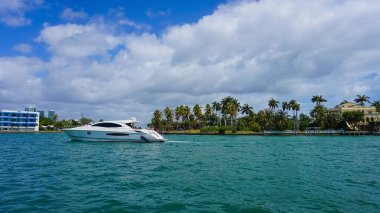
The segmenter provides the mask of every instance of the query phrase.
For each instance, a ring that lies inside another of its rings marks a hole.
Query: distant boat
[[[148,129],[138,129],[134,127],[134,124],[138,122],[134,119],[129,120],[115,121],[106,121],[100,122],[90,125],[66,129],[62,130],[73,140],[78,141],[92,141],[115,142],[163,142],[167,140],[164,137],[155,131]]]

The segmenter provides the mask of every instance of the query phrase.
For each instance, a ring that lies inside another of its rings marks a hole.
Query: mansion
[[[355,104],[351,102],[347,102],[338,105],[334,108],[329,110],[330,112],[339,113],[341,116],[344,112],[351,111],[360,111],[364,113],[364,117],[362,121],[361,120],[360,125],[367,125],[372,121],[379,121],[380,119],[380,113],[376,111],[376,108],[372,106],[362,106]]]

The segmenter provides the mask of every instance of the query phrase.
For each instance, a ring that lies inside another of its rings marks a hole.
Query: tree
[[[309,126],[311,123],[311,119],[308,115],[301,113],[299,117],[299,127],[300,131],[305,131],[308,126],[309,128]]]
[[[240,110],[240,104],[236,98],[232,98],[231,96],[226,96],[228,97],[223,98],[221,102],[221,112],[222,112],[225,123],[225,127],[226,125],[226,120],[228,115],[230,115],[231,121],[231,125],[233,125],[233,120],[236,120],[236,117],[238,113]]]
[[[168,107],[167,106],[164,110],[165,115],[166,119],[167,128],[170,129],[172,129],[173,119],[174,115],[173,117],[173,114],[172,110]]]
[[[328,101],[321,96],[323,95],[317,96],[319,95],[314,95],[311,100],[314,104],[315,102],[318,107],[319,104],[320,106],[322,102],[326,102]]]
[[[161,125],[162,114],[159,110],[155,110],[153,114],[153,117],[151,123],[155,129],[160,129]]]
[[[380,113],[380,100],[378,100],[373,102],[372,102],[371,106],[375,107],[376,108],[376,112],[379,113]],[[377,132],[378,130],[377,123],[378,123],[377,119],[374,123],[375,127],[375,131]]]
[[[221,121],[220,114],[219,114],[222,108],[220,103],[219,103],[215,101],[213,102],[212,103],[212,107],[216,115],[218,115],[219,126],[221,126]]]
[[[182,117],[183,115],[182,120],[188,121],[190,119],[191,111],[189,106],[183,106],[183,112]]]
[[[44,128],[50,126],[54,125],[53,124],[53,121],[50,119],[46,117],[40,117],[39,122],[39,126],[40,128]]]
[[[87,125],[91,123],[92,121],[92,119],[83,117],[80,119],[79,120],[80,124],[83,125]]]
[[[273,112],[268,110],[260,110],[257,114],[256,118],[257,122],[261,127],[264,130],[272,130],[274,128],[273,125],[273,120],[272,118]]]
[[[221,102],[221,111],[224,121],[226,127],[226,122],[227,116],[229,113],[229,111],[227,109],[228,102],[229,103],[234,99],[230,96],[226,96],[228,97],[223,98]]]
[[[181,110],[181,117],[182,115],[181,120],[182,118],[181,126],[185,129],[189,129],[191,125],[190,118],[190,117],[194,115],[191,112],[191,108],[188,106],[181,106],[183,105],[180,106]]]
[[[341,123],[341,116],[339,116],[339,115],[335,113],[327,112],[325,118],[325,128],[328,129],[337,129]]]
[[[273,120],[274,118],[274,129],[277,130],[284,130],[288,129],[288,118],[287,114],[283,111],[282,110],[278,110],[274,115]]]
[[[253,114],[253,108],[247,104],[245,104],[241,107],[241,111],[242,115],[247,114],[245,115],[249,116]]]
[[[294,116],[295,124],[295,130],[299,129],[298,128],[298,111],[300,111],[300,104],[295,102],[292,107],[292,109],[295,113],[295,118]]]
[[[177,106],[175,109],[175,118],[178,123],[181,118],[183,113],[183,111],[181,106]]]
[[[325,126],[326,121],[325,119],[325,115],[327,111],[327,110],[324,106],[320,105],[318,105],[311,111],[310,116],[312,117],[313,121],[313,123],[312,121],[314,127],[318,127],[322,129],[325,129],[326,124]]]
[[[53,119],[52,119],[54,123],[58,122],[58,116],[59,115],[55,114],[53,115]]]
[[[283,102],[282,103],[282,110],[285,111],[289,109],[289,106],[287,102],[285,101]]]
[[[233,101],[229,102],[228,101],[226,108],[227,111],[230,116],[231,122],[231,127],[233,124],[233,120],[236,119],[237,113],[238,115],[239,107],[239,106],[237,102]]]
[[[198,122],[198,126],[201,127],[201,123],[203,119],[203,116],[202,109],[199,104],[196,104],[193,108],[193,113],[196,118],[196,119]]]
[[[372,102],[371,106],[375,107],[377,112],[380,113],[380,100],[378,100],[373,102]]]
[[[272,98],[268,101],[268,105],[271,110],[274,111],[278,106],[279,101],[278,101],[273,98]]]
[[[359,104],[359,105],[364,107],[365,106],[365,102],[366,102],[370,103],[369,99],[371,98],[365,95],[357,95],[357,97],[354,101]]]
[[[362,111],[356,110],[358,111],[349,111],[343,112],[342,116],[348,127],[350,129],[358,130],[358,124],[364,117],[364,113]]]
[[[208,124],[209,125],[213,124],[216,118],[216,115],[213,110],[210,104],[206,104],[205,109],[205,111],[204,116]]]
[[[292,99],[294,100],[290,100],[288,104],[289,109],[291,109],[293,114],[293,118],[295,114],[295,109],[294,109],[296,104],[297,104],[296,100]]]

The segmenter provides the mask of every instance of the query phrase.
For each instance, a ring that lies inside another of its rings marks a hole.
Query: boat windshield
[[[126,125],[132,128],[135,128],[134,123],[126,123]]]
[[[106,122],[102,123],[97,123],[91,126],[106,127],[122,127],[122,125],[115,123]]]

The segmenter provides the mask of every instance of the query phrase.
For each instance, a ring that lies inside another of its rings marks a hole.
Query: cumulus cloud
[[[117,8],[112,8],[108,10],[107,14],[102,15],[98,15],[91,18],[90,22],[95,23],[99,25],[107,26],[108,30],[112,30],[113,32],[124,33],[130,32],[132,31],[136,33],[147,31],[151,30],[151,26],[147,24],[141,23],[136,22],[127,17],[125,10],[122,6]]]
[[[41,100],[41,96],[44,89],[43,80],[37,76],[39,72],[44,71],[45,65],[41,60],[37,58],[25,57],[2,57],[0,60],[0,102],[9,104],[14,103],[32,103],[37,100]]]
[[[39,36],[37,40],[41,42],[45,42],[48,46],[48,50],[50,50],[53,55],[71,58],[79,58],[97,55],[106,54],[110,50],[116,47],[121,41],[118,37],[113,35],[109,33],[101,26],[94,24],[87,25],[69,24],[64,25],[59,25],[53,26],[45,25]]]
[[[119,118],[127,114],[147,121],[154,109],[183,104],[205,104],[228,95],[238,97],[241,102],[253,105],[255,109],[266,107],[268,99],[273,97],[281,101],[296,99],[305,107],[309,105],[311,96],[321,94],[329,100],[333,98],[331,106],[344,99],[352,99],[358,94],[365,94],[376,100],[380,98],[378,86],[380,71],[379,51],[380,23],[380,2],[376,0],[360,1],[338,1],[334,0],[312,1],[286,0],[282,1],[269,0],[265,1],[240,1],[219,6],[213,13],[202,18],[198,22],[169,27],[161,36],[150,33],[129,33],[110,30],[101,22],[93,22],[84,25],[70,24],[50,26],[44,26],[37,40],[46,44],[52,56],[45,66],[50,75],[38,79],[39,88],[50,88],[42,91],[41,98],[60,106],[77,106],[79,111],[102,118]],[[9,90],[3,88],[3,97],[7,97],[4,93]]]
[[[31,20],[25,17],[25,13],[33,9],[37,6],[41,5],[43,2],[43,0],[4,0],[0,1],[0,22],[9,26],[17,27],[20,26],[27,25],[31,23]]]
[[[81,20],[87,18],[87,14],[85,12],[81,11],[75,11],[71,8],[67,8],[63,10],[60,16],[63,20],[70,21]]]

